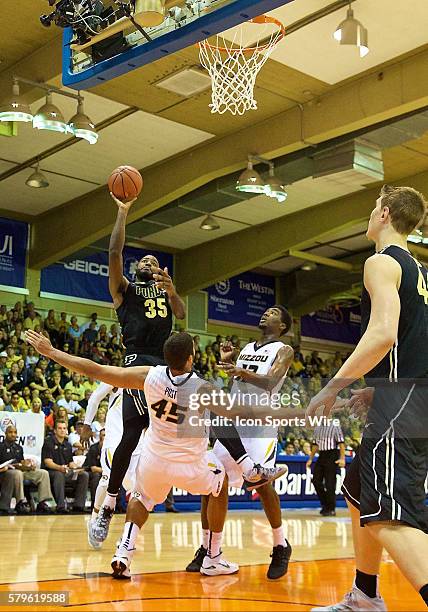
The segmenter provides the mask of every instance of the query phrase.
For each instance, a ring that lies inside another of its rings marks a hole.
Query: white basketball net
[[[243,115],[247,110],[257,110],[257,102],[254,98],[254,89],[257,75],[277,45],[284,35],[284,31],[279,23],[273,23],[263,20],[268,19],[263,16],[240,25],[233,35],[233,40],[228,40],[222,35],[216,35],[216,44],[210,44],[207,39],[199,43],[201,65],[206,68],[212,78],[212,101],[210,105],[211,113],[217,113],[222,114],[228,111],[235,115]],[[254,31],[248,32],[247,25],[260,30],[258,40],[245,47],[245,37],[254,36]]]

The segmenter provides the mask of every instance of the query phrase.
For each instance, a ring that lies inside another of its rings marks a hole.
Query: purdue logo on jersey
[[[145,286],[135,284],[135,291],[137,295],[147,298],[151,298],[162,297],[166,294],[164,291],[157,288],[155,284],[149,286],[143,285]]]

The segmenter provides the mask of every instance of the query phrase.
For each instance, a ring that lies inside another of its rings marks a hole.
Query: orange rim
[[[211,49],[225,52],[230,53],[237,53],[241,52],[248,53],[258,51],[263,51],[271,46],[268,44],[262,46],[254,47],[246,47],[235,49],[231,49],[215,45],[212,45],[206,41],[197,43],[200,48],[203,45]],[[249,20],[248,23],[265,24],[273,24],[279,27],[280,33],[280,38],[276,41],[277,43],[284,37],[286,33],[285,27],[280,21],[275,18],[271,17],[267,15],[261,15]]]

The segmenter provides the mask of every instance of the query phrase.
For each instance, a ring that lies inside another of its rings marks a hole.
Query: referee
[[[335,516],[336,500],[336,479],[337,465],[340,469],[345,467],[345,447],[343,433],[340,425],[335,425],[333,421],[330,425],[323,425],[315,428],[311,449],[311,453],[309,459],[306,464],[307,469],[311,466],[315,453],[319,451],[319,456],[315,464],[313,472],[313,484],[321,503],[321,509],[320,514],[323,516]]]
[[[177,293],[167,269],[161,270],[155,256],[147,255],[138,262],[136,272],[136,283],[131,283],[123,276],[123,258],[122,253],[125,242],[125,230],[127,215],[134,200],[124,203],[112,196],[118,207],[117,219],[110,239],[109,250],[109,288],[122,331],[123,343],[126,348],[124,367],[145,365],[154,366],[163,364],[163,344],[171,334],[173,314],[177,319],[185,319],[185,304]],[[131,456],[137,445],[142,433],[149,425],[149,416],[144,395],[140,390],[123,389],[123,433],[121,441],[114,452],[109,482],[105,499],[93,528],[94,538],[100,542],[105,540],[116,503],[117,494],[129,465]]]

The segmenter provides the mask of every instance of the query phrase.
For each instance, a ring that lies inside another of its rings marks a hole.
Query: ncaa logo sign
[[[217,293],[223,296],[227,295],[229,293],[230,289],[230,281],[228,280],[223,280],[215,284],[215,286]]]
[[[8,415],[3,417],[0,421],[0,428],[3,433],[6,433],[7,427],[12,426],[16,428],[16,421],[14,417]]]
[[[27,446],[33,448],[36,446],[36,436],[32,435],[28,435],[30,436],[27,436]]]

